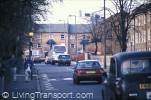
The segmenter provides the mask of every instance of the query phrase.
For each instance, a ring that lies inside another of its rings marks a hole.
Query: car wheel
[[[76,84],[79,84],[80,82],[78,78],[75,79]]]
[[[98,80],[98,83],[101,84],[102,83],[102,79]]]
[[[53,62],[50,64],[55,65],[55,63]]]
[[[104,92],[102,90],[102,100],[105,100]]]
[[[78,78],[73,77],[73,83],[75,84],[79,84],[80,82]]]
[[[69,66],[72,64],[67,64]]]
[[[62,64],[58,63],[58,67],[59,66]]]

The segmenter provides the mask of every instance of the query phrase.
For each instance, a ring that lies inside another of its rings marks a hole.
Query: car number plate
[[[146,84],[148,83],[144,84],[139,84],[140,89],[151,89],[151,84]]]
[[[146,93],[147,99],[151,99],[151,92],[148,92]]]
[[[86,71],[87,74],[94,74],[96,72],[94,71]]]

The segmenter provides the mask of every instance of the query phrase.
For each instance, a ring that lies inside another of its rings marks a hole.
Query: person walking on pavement
[[[32,69],[33,65],[34,65],[32,60],[29,58],[24,62],[25,78],[25,81],[29,81],[31,79],[29,77],[31,76],[32,79]]]
[[[9,63],[13,73],[13,81],[15,82],[17,79],[17,58],[16,60],[15,55],[12,55]]]

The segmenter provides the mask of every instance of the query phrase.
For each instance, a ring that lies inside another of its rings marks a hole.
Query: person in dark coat
[[[32,67],[34,66],[33,62],[29,57],[24,63],[25,77],[25,81],[29,81],[30,80],[29,77],[31,73],[31,79],[32,77],[32,70],[33,68]]]
[[[13,80],[16,81],[17,79],[17,58],[16,60],[15,55],[12,55],[10,61],[9,60],[9,65],[12,70],[13,74]]]

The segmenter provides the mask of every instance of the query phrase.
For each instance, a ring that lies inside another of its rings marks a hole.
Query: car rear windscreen
[[[101,68],[101,66],[99,62],[95,61],[89,61],[85,62],[79,62],[77,66],[77,68],[83,69],[81,68],[86,69],[89,68],[87,69],[91,68],[89,69],[96,68]]]

